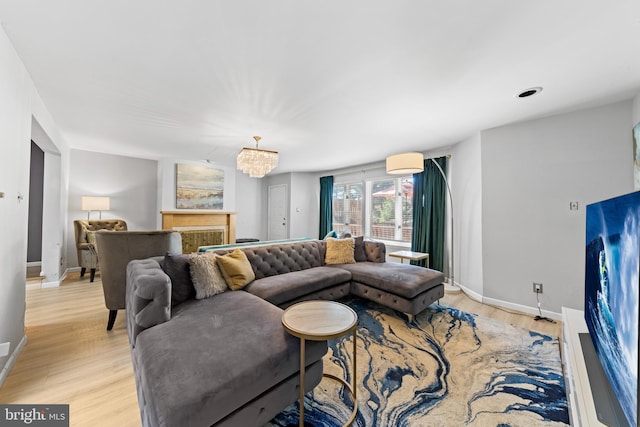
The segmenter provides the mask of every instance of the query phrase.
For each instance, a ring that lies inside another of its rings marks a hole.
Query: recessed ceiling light
[[[542,91],[542,87],[535,87],[524,90],[517,95],[518,98],[524,98],[532,96]]]

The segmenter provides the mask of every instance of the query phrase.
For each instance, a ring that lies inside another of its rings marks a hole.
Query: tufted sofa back
[[[326,241],[322,240],[313,240],[308,241],[240,248],[246,255],[257,279],[321,266],[325,265]],[[364,251],[369,262],[385,262],[386,249],[384,243],[373,241],[364,241]],[[212,251],[218,254],[225,254],[232,251],[228,249]]]
[[[370,240],[365,240],[360,242],[364,245],[364,252],[367,262],[382,263],[386,261],[386,245],[382,242]],[[317,242],[320,248],[321,258],[323,260],[325,259],[326,251],[326,240],[318,240]],[[359,245],[356,241],[356,247]]]
[[[93,239],[89,239],[88,233],[102,230],[115,231],[127,231],[127,225],[124,220],[116,219],[111,219],[109,220],[75,220],[74,224],[76,240],[77,243],[88,242]]]
[[[78,265],[84,269],[88,268],[92,269],[92,281],[95,270],[98,266],[98,257],[95,244],[95,233],[100,230],[119,231],[127,230],[127,225],[125,221],[117,219],[111,219],[109,220],[74,220],[74,231],[77,255],[78,261]]]
[[[364,251],[368,262],[382,263],[386,261],[386,246],[384,243],[376,241],[364,241]]]
[[[292,243],[264,246],[240,248],[246,255],[251,265],[257,279],[307,269],[324,265],[324,253],[321,249],[319,241],[305,241]],[[219,254],[229,253],[230,250],[214,251]]]

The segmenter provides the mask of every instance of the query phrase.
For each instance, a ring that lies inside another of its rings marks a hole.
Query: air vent
[[[532,96],[542,91],[542,87],[535,87],[524,90],[517,95],[518,98],[524,98]]]

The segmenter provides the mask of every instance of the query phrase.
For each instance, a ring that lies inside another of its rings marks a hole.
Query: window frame
[[[378,240],[397,246],[411,247],[411,232],[408,240],[402,240],[403,234],[405,228],[403,214],[403,200],[402,191],[397,190],[402,188],[402,184],[407,180],[415,185],[413,175],[407,175],[397,176],[381,175],[359,180],[353,179],[338,182],[334,182],[334,188],[332,194],[336,195],[335,186],[340,186],[344,188],[344,194],[346,194],[350,186],[361,185],[362,203],[360,223],[362,228],[362,235],[366,238]],[[394,181],[395,193],[394,239],[383,238],[372,236],[372,228],[373,214],[371,210],[372,205],[372,189],[375,181]],[[346,228],[354,234],[351,226],[352,222],[350,217],[347,225],[335,222],[335,210],[332,213],[332,224],[342,224],[342,229],[334,229],[338,234]],[[334,196],[334,207],[336,198]],[[343,204],[343,211],[346,211]]]

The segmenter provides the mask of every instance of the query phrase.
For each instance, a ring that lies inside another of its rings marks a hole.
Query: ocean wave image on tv
[[[638,319],[640,204],[640,193],[633,193],[629,195],[587,206],[587,236],[585,282],[585,319],[599,359],[630,426],[637,427]]]

